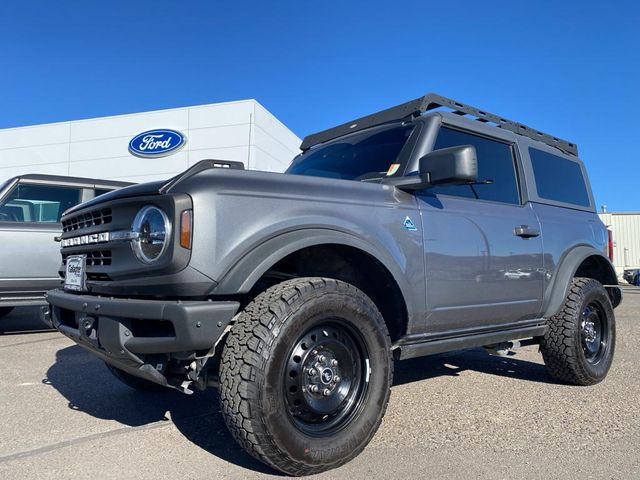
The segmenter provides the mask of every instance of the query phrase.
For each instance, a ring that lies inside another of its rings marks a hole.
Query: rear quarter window
[[[580,163],[530,147],[529,153],[532,164],[538,197],[544,199],[586,207],[590,207],[590,200]]]

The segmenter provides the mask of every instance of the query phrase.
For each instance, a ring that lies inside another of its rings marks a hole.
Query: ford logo
[[[146,158],[160,157],[169,155],[181,149],[186,144],[186,138],[184,134],[175,130],[167,129],[157,129],[143,132],[134,137],[129,143],[129,152],[136,156]]]

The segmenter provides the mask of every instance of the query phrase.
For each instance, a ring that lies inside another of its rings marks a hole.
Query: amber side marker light
[[[185,210],[181,212],[180,233],[180,244],[183,248],[190,249],[192,244],[192,210]]]

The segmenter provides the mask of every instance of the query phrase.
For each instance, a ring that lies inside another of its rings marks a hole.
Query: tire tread
[[[322,295],[328,289],[351,295],[364,295],[354,286],[334,279],[310,277],[288,280],[272,287],[257,296],[236,319],[223,350],[220,368],[220,400],[223,416],[232,435],[241,446],[255,458],[278,470],[297,476],[317,473],[347,462],[359,454],[378,428],[385,410],[361,448],[355,450],[347,457],[331,465],[304,465],[291,459],[278,448],[260,415],[252,415],[252,405],[259,405],[261,388],[264,383],[264,374],[271,349],[281,328],[291,312],[294,305],[301,297],[307,298]],[[390,340],[386,327],[383,322],[384,333],[390,345]],[[393,373],[393,362],[391,362],[391,376]],[[377,308],[372,314],[376,319]]]
[[[602,285],[596,280],[590,278],[576,277],[572,282],[568,294],[560,311],[549,319],[547,331],[541,339],[540,348],[544,361],[553,377],[566,383],[583,386],[598,383],[601,379],[595,377],[589,373],[581,359],[581,354],[578,349],[582,348],[580,344],[576,342],[576,330],[580,328],[580,319],[581,309],[585,292],[591,289],[603,289]]]

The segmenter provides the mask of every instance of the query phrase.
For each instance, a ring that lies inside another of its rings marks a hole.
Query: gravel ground
[[[481,350],[469,350],[398,363],[390,404],[383,424],[370,446],[352,463],[317,478],[436,478],[440,479],[511,478],[599,478],[640,479],[640,325],[640,288],[628,287],[622,307],[617,309],[618,335],[616,358],[608,378],[598,386],[584,388],[556,384],[547,374],[536,347],[525,347],[512,357],[491,357]],[[262,478],[279,475],[247,456],[231,439],[220,417],[215,390],[188,397],[174,392],[157,395],[137,393],[118,383],[100,362],[56,332],[43,330],[35,309],[23,309],[0,321],[0,478],[115,479],[132,476],[139,479],[178,478]]]

